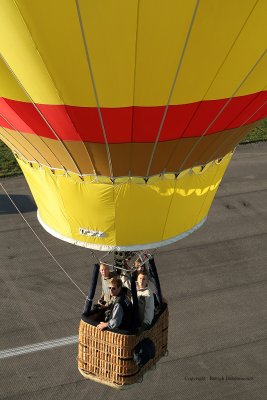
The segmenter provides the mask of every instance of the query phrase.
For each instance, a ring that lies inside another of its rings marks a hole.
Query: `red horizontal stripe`
[[[267,116],[267,91],[244,96],[236,97],[232,99],[211,100],[179,105],[169,105],[166,117],[159,140],[164,141],[172,140],[182,137],[197,137],[203,134],[207,135],[217,132],[227,130],[252,123]],[[32,104],[8,99],[0,98],[0,113],[5,117],[0,119],[0,126],[10,129],[15,129],[19,131],[38,135],[49,138],[56,139],[53,130],[62,140],[83,141],[99,143],[104,143],[104,137],[97,108],[89,107],[81,107],[65,105],[53,105],[35,104],[48,123],[47,124]],[[106,133],[109,143],[148,142],[154,142],[157,136],[165,108],[164,106],[143,107],[136,106],[134,107],[112,108],[101,108]]]

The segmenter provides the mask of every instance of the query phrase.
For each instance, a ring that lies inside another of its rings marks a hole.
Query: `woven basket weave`
[[[132,335],[116,333],[108,330],[101,331],[93,324],[80,320],[79,335],[78,368],[84,377],[106,384],[110,386],[122,389],[130,385],[141,381],[143,374],[153,366],[167,351],[168,323],[168,309],[166,305],[164,309],[150,330],[145,331],[140,335]],[[133,360],[133,349],[143,338],[149,338],[154,342],[156,349],[155,357],[147,362],[142,368],[138,367]]]

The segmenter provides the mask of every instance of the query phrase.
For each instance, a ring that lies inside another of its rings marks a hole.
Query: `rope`
[[[224,141],[220,144],[220,146],[216,148],[216,150],[211,156],[207,162],[208,163],[214,159],[215,158],[215,154],[220,152],[220,150],[225,144],[228,141],[229,137],[226,137]],[[247,122],[266,104],[267,104],[267,101],[266,101],[248,118],[241,126],[240,124],[240,128],[245,127],[246,127]],[[244,129],[245,131],[245,128]],[[216,157],[217,159],[217,156]]]
[[[56,88],[58,97],[60,98],[63,104],[64,104],[64,100],[61,95],[61,94],[56,85],[56,83],[52,76],[51,72],[49,71],[48,66],[45,60],[38,48],[38,53],[41,58],[44,65],[55,88]],[[27,29],[30,34],[31,38],[34,43],[34,45],[36,48],[38,47],[34,40],[34,39],[30,31],[30,29],[17,2],[16,3],[17,9],[24,24],[27,28]],[[96,173],[92,158],[89,153],[89,151],[86,147],[83,141],[81,141],[82,144],[93,168],[94,174]],[[79,135],[75,126],[70,116],[66,107],[64,109],[67,116],[74,129],[77,133]],[[78,166],[75,162],[73,158],[72,161],[74,161],[75,167],[78,168]],[[51,151],[49,147],[47,146],[54,156],[56,155]],[[69,151],[69,155],[72,155]],[[69,150],[66,148],[67,152]],[[50,167],[53,169],[55,168]],[[78,174],[82,175],[81,173]]]
[[[149,173],[156,149],[163,127],[166,117],[168,110],[169,105],[178,76],[182,63],[188,43],[189,39],[193,26],[196,15],[200,0],[197,0],[192,18],[190,24],[187,34],[183,49],[178,64],[176,72],[174,78],[173,82],[167,102],[157,135],[153,148],[148,166],[146,174],[146,179],[149,175]]]
[[[179,174],[181,171],[183,166],[191,154],[192,152],[207,132],[208,130],[222,113],[239,90],[243,84],[247,79],[258,64],[262,59],[266,53],[267,49],[265,49],[265,50],[258,59],[243,79],[235,90],[231,97],[221,109],[217,114],[213,120],[198,139],[192,147],[185,158],[176,174]],[[171,198],[167,215],[168,215],[173,201],[175,191],[175,187]],[[163,231],[162,237],[163,237],[167,222],[167,218],[166,217],[165,225]]]
[[[68,155],[69,156],[78,172],[78,175],[81,176],[82,174],[77,164],[68,150],[66,146],[62,140],[59,137],[55,131],[42,113],[37,106],[30,95],[24,87],[14,72],[1,53],[0,54],[0,55],[3,61],[13,76],[24,92],[30,100],[33,106],[38,113],[56,138],[61,144]],[[66,170],[58,158],[58,157],[55,156],[64,169],[66,172]],[[54,154],[51,149],[47,146],[52,153]]]
[[[135,92],[136,80],[137,60],[137,51],[138,43],[139,23],[140,2],[140,0],[137,0],[137,6],[136,11],[137,9],[136,18],[136,25],[135,46],[135,52],[134,63],[133,84],[133,88],[132,107],[132,111],[131,132],[130,152],[129,161],[130,159],[128,175],[130,178],[132,170],[133,154],[133,142],[134,122],[135,101]]]
[[[210,89],[224,65],[233,48],[241,34],[250,17],[254,10],[258,1],[259,0],[256,0],[256,1],[238,33],[231,45],[226,55],[222,61],[222,62],[216,72],[203,96],[201,101],[193,113],[190,119],[187,124],[186,128],[185,128],[180,136],[180,140],[184,135],[184,133],[197,113],[199,108],[207,95]],[[174,146],[174,147],[169,157],[166,165],[167,166],[169,162],[176,150],[179,142]],[[166,166],[162,172],[165,173],[166,171]]]
[[[18,150],[12,142],[3,135],[4,134],[0,132],[0,136],[3,138],[1,140],[5,143],[6,143],[7,146],[12,149],[12,146],[18,154],[23,158],[24,158],[23,154]],[[1,128],[5,130],[5,128],[1,127]],[[35,160],[36,162],[37,164],[37,160]],[[23,145],[22,147],[24,148]]]
[[[55,262],[59,267],[62,271],[75,286],[83,295],[86,299],[86,295],[82,290],[75,282],[70,276],[67,272],[56,259],[52,254],[50,251],[39,237],[38,235],[25,218],[20,211],[8,193],[5,189],[2,183],[0,183],[1,186],[3,190],[8,197],[9,199],[24,221],[31,230],[35,236],[48,253]]]
[[[52,168],[51,164],[48,161],[39,151],[27,138],[26,136],[22,136],[24,135],[18,130],[13,125],[4,115],[0,113],[0,115],[11,127],[14,131],[15,131],[32,146],[37,153],[46,161],[50,168]],[[7,134],[11,135],[13,139],[21,145],[24,149],[24,150],[30,154],[31,154],[29,150],[26,148],[20,143],[3,127],[1,128],[4,129]],[[40,136],[36,135],[36,136],[40,138],[40,139],[48,148],[51,151],[50,149]],[[39,164],[38,160],[32,155],[31,156],[33,157],[37,164]],[[15,149],[25,158],[17,148]],[[53,152],[51,153],[55,156]],[[14,144],[13,146],[15,147]]]
[[[107,138],[102,114],[98,96],[97,92],[91,64],[89,52],[85,35],[84,27],[83,25],[81,13],[79,4],[79,0],[74,0],[76,1],[76,5],[79,22],[85,50],[87,63],[88,65],[90,75],[94,93],[96,101],[98,112],[99,117],[102,130],[105,142],[110,172],[111,178],[113,178],[113,171],[111,157],[110,151]]]
[[[14,137],[12,135],[6,128],[2,127],[1,127],[6,133],[8,135],[12,137],[12,138],[16,143],[16,145],[5,136],[1,133],[0,133],[3,138],[9,143],[10,148],[14,147],[15,151],[20,155],[22,159],[26,159],[29,163],[33,161],[40,166],[41,164],[33,155],[29,149],[28,149],[20,142]],[[52,169],[51,165],[48,161],[39,151],[26,137],[24,137],[22,133],[18,131],[15,127],[13,127],[11,123],[0,113],[0,116],[7,121],[13,129],[22,136],[22,138],[26,140],[34,149],[46,163],[47,166]],[[21,146],[26,153],[24,153],[24,154],[18,149],[17,145]],[[25,157],[27,152],[33,159],[34,160],[29,160]]]
[[[180,173],[184,165],[196,147],[200,142],[203,138],[210,128],[216,121],[226,108],[237,93],[241,87],[248,78],[252,72],[262,59],[265,55],[267,51],[267,49],[264,50],[264,51],[243,79],[235,90],[232,95],[220,110],[215,117],[201,135],[191,148],[187,155],[184,159],[178,171],[177,170],[177,174]]]

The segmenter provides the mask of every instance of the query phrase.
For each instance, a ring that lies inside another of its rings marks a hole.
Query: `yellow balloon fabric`
[[[66,241],[99,250],[127,249],[143,249],[162,246],[184,237],[202,225],[206,218],[216,191],[235,148],[246,134],[267,116],[267,52],[266,48],[267,26],[267,0],[253,0],[236,1],[228,0],[112,0],[106,1],[84,0],[0,0],[0,137],[14,152],[23,171],[38,206],[38,220],[50,233]]]
[[[39,220],[45,229],[54,236],[74,244],[100,250],[134,250],[160,247],[183,238],[202,225],[205,220],[211,204],[232,155],[228,154],[222,161],[208,163],[203,170],[197,167],[183,172],[177,177],[172,174],[167,174],[161,177],[152,177],[146,182],[140,178],[119,178],[112,182],[107,178],[97,178],[87,177],[82,181],[75,173],[71,176],[60,173],[53,173],[48,169],[40,169],[18,160],[37,203]]]

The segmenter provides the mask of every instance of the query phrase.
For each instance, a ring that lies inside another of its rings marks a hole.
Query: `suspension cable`
[[[14,153],[14,151],[18,154],[23,158],[25,157],[15,145],[5,136],[4,136],[2,132],[0,130],[0,136],[3,138],[1,139]],[[1,127],[3,129],[6,131],[5,128]],[[38,163],[37,160],[33,159],[37,162],[35,163]],[[24,146],[21,145],[24,149],[25,150]],[[12,148],[13,146],[14,150]],[[16,142],[16,139],[15,140]]]
[[[242,80],[234,91],[231,96],[224,105],[219,111],[214,118],[209,124],[202,134],[196,141],[187,154],[184,159],[180,166],[179,170],[177,172],[178,175],[181,172],[183,167],[190,156],[194,150],[199,144],[208,131],[215,122],[224,111],[242,86],[265,55],[267,51],[267,49],[264,50],[264,51],[254,64],[246,75]]]
[[[111,156],[108,142],[106,132],[102,114],[99,100],[93,73],[90,57],[86,38],[85,33],[84,27],[82,19],[80,6],[79,4],[79,0],[74,0],[76,1],[76,5],[79,22],[80,27],[84,46],[86,57],[86,59],[92,84],[95,98],[97,106],[98,113],[103,134],[105,142],[108,161],[111,178],[113,178],[113,170]]]
[[[201,104],[204,100],[206,96],[217,77],[219,73],[222,69],[225,63],[233,48],[241,34],[243,30],[254,10],[258,2],[258,0],[256,0],[249,14],[245,20],[242,26],[234,40],[231,45],[226,55],[223,60],[212,79],[198,106],[196,108],[187,124],[186,128],[183,131],[179,139],[183,138],[184,133],[197,113],[199,108]],[[176,150],[178,145],[178,141],[174,146],[174,147],[170,155],[166,164],[166,165],[167,166],[169,162]],[[166,167],[165,167],[163,171],[164,174],[166,171]]]
[[[199,4],[200,0],[197,0],[188,30],[183,48],[178,64],[175,74],[173,82],[169,95],[166,106],[165,107],[163,116],[161,120],[160,126],[158,132],[152,151],[149,162],[146,174],[146,177],[148,177],[154,156],[158,143],[162,130],[164,125],[168,110],[171,99],[175,86],[180,70],[184,57],[189,40],[191,32],[193,27]]]
[[[51,168],[52,168],[51,164],[48,161],[39,151],[25,136],[13,126],[7,118],[0,113],[0,115],[13,129],[14,130],[24,139],[25,139],[28,144],[30,144],[36,152],[40,154],[38,155],[41,156],[49,166]],[[29,153],[34,160],[37,164],[40,164],[40,162],[32,155],[30,150],[25,147],[21,142],[14,137],[12,135],[5,127],[1,127],[6,133],[8,135],[12,137],[15,142],[23,148],[25,152]],[[23,158],[26,158],[24,154],[20,151],[18,149],[15,145],[2,134],[2,135],[15,149]]]
[[[44,248],[55,262],[59,267],[62,271],[67,277],[83,295],[86,299],[86,295],[82,290],[75,282],[68,273],[61,265],[52,254],[50,251],[43,242],[38,235],[25,218],[21,212],[8,193],[1,182],[0,183],[0,184],[3,190],[8,197],[9,199],[24,221],[31,230],[35,236]]]
[[[5,59],[1,53],[0,54],[1,58],[16,81],[22,89],[31,102],[34,108],[43,120],[53,134],[64,149],[66,153],[67,153],[75,167],[78,172],[78,174],[82,179],[82,174],[76,162],[72,156],[64,142],[62,141],[53,128],[36,104],[31,96],[21,82],[11,67]],[[60,161],[59,161],[62,166],[63,169],[67,172],[65,167],[64,167]]]
[[[229,137],[226,136],[225,138],[211,155],[208,161],[207,160],[207,164],[213,160],[214,158],[215,160],[215,154],[217,154],[219,153],[221,148],[226,144],[229,138]],[[241,126],[240,124],[240,128],[244,127],[244,131],[248,122],[261,108],[267,104],[267,100],[255,111],[254,111],[252,115],[248,118],[246,120]],[[217,159],[217,156],[216,157]]]
[[[130,148],[129,161],[129,167],[128,176],[130,177],[132,174],[133,153],[133,144],[134,124],[135,103],[136,91],[136,82],[137,62],[137,51],[138,45],[139,25],[140,4],[140,0],[137,0],[136,15],[136,22],[135,43],[134,63],[133,82],[133,90],[132,103],[132,107],[131,134]]]
[[[39,56],[40,56],[45,67],[54,86],[57,90],[57,94],[60,99],[61,99],[63,104],[65,105],[64,103],[64,99],[63,99],[49,70],[46,62],[43,57],[39,50]],[[83,141],[81,141],[82,144],[93,168],[94,174],[96,174],[95,166],[94,166],[91,155],[90,154]],[[16,4],[18,11],[20,14],[21,19],[22,19],[25,26],[27,27],[28,31],[30,31],[30,29],[28,25],[18,4]],[[64,109],[65,111],[67,116],[75,131],[78,133],[76,128],[70,116],[66,107],[66,105]],[[64,146],[71,158],[74,163],[75,167],[79,170],[78,166],[72,157],[70,152],[68,151],[67,147]],[[48,148],[56,158],[57,158],[53,151],[52,151],[48,145],[44,142]],[[31,34],[31,38],[34,43],[34,44],[37,49],[37,45],[34,40],[34,39]],[[55,169],[51,166],[50,167],[51,169]],[[41,138],[41,137],[37,135],[37,137]],[[63,169],[65,168],[62,165]],[[68,172],[65,169],[66,173]],[[82,175],[81,171],[80,174]]]

